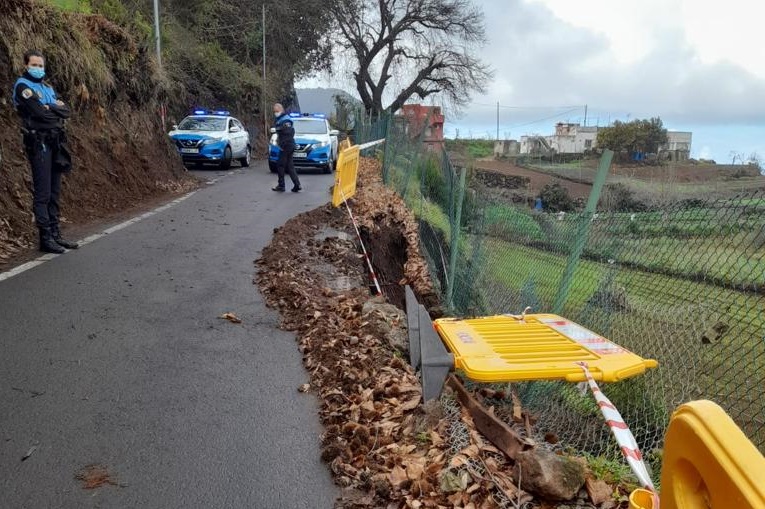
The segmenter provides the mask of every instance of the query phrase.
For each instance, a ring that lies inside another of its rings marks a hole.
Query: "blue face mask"
[[[43,68],[34,67],[28,69],[28,73],[34,78],[37,79],[43,79],[45,76],[45,69]]]

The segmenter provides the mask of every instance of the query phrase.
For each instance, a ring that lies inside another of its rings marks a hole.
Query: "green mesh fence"
[[[702,193],[666,201],[641,212],[547,213],[533,210],[527,203],[515,203],[501,186],[490,188],[465,164],[455,165],[444,150],[430,151],[395,120],[386,118],[387,141],[382,155],[384,181],[401,195],[419,219],[422,248],[437,286],[452,315],[463,316],[521,312],[528,305],[536,312],[553,312],[556,301],[563,303],[560,313],[645,357],[658,359],[660,366],[642,376],[616,384],[603,384],[604,393],[618,406],[658,478],[663,438],[670,415],[679,404],[696,399],[710,399],[721,405],[759,448],[765,453],[765,192],[762,188],[726,195]],[[557,435],[564,446],[593,455],[620,458],[620,453],[591,396],[569,383],[531,382],[515,385],[525,407],[539,416],[538,429]],[[573,248],[579,239],[585,244],[569,289],[561,294],[561,279]],[[600,203],[613,206],[613,196],[604,196]],[[464,193],[460,188],[460,175],[466,174]]]

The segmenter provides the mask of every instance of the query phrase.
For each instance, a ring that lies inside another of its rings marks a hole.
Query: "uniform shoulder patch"
[[[25,88],[22,92],[21,94],[24,99],[30,99],[34,94],[33,90],[29,88]]]

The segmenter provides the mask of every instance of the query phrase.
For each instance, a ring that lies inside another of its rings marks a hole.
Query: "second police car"
[[[338,152],[338,130],[332,130],[324,114],[290,113],[295,131],[295,141],[296,147],[292,157],[296,169],[314,168],[320,169],[325,173],[331,173],[335,168]],[[272,134],[269,147],[269,167],[271,172],[277,172],[277,163],[280,152],[276,134]]]
[[[219,168],[224,170],[229,168],[233,160],[238,160],[243,167],[249,167],[251,160],[251,143],[249,134],[240,121],[230,115],[228,111],[217,111],[195,110],[193,114],[183,119],[169,134],[176,146],[185,166],[198,165],[206,163],[213,163]]]

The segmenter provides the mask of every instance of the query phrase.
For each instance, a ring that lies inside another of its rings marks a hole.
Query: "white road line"
[[[167,210],[191,197],[197,191],[193,191],[185,195],[153,210],[145,213],[109,228],[100,233],[91,235],[79,241],[80,247],[89,244],[103,237],[132,225],[157,214]],[[5,272],[0,272],[0,282],[7,280],[24,272],[36,267],[61,255],[57,254],[45,254],[32,261],[23,264]]]

